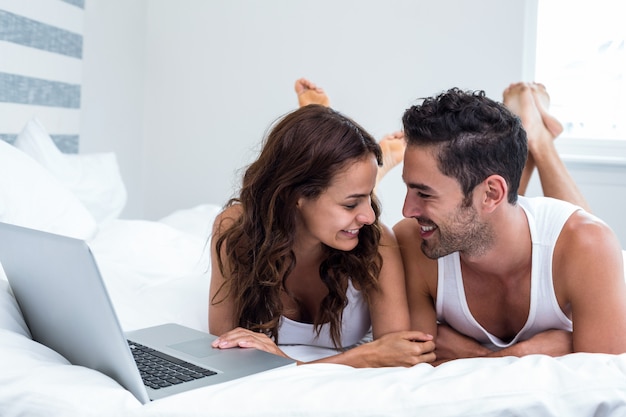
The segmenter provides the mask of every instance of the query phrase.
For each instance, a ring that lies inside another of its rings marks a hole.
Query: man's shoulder
[[[527,211],[540,216],[549,215],[554,215],[558,213],[567,216],[577,211],[585,211],[581,207],[566,201],[550,197],[540,196],[530,197],[518,196],[518,204]]]
[[[555,237],[561,232],[561,228],[577,213],[583,214],[587,213],[580,207],[565,201],[549,197],[521,197],[520,195],[518,202],[528,216],[529,222],[535,224],[538,231],[546,237],[544,233],[548,233]]]

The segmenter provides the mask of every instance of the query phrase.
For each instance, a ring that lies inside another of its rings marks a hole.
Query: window
[[[569,139],[583,139],[587,142],[593,140],[597,142],[592,147],[597,151],[603,147],[626,148],[626,53],[625,46],[626,32],[625,15],[622,0],[538,0],[537,34],[535,80],[545,84],[551,96],[551,111],[564,125],[561,144]],[[616,156],[610,150],[607,155]]]

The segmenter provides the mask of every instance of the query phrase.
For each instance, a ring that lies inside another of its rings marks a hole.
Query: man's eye
[[[421,198],[427,198],[431,197],[431,195],[421,192],[417,192],[417,195]]]

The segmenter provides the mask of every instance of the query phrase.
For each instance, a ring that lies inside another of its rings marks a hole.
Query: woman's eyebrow
[[[370,194],[352,194],[347,196],[346,195],[346,199],[353,198],[360,198],[369,197]]]

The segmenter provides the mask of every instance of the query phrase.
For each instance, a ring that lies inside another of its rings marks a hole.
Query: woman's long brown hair
[[[297,200],[302,197],[314,199],[327,189],[335,175],[350,164],[374,154],[380,166],[382,157],[379,145],[361,126],[343,115],[327,107],[311,105],[299,109],[285,116],[275,125],[266,138],[258,159],[248,167],[244,175],[239,198],[232,198],[226,205],[240,204],[243,214],[218,237],[216,245],[219,268],[226,281],[210,302],[215,303],[227,298],[234,302],[236,325],[267,334],[278,343],[278,327],[283,308],[280,297],[281,289],[287,292],[286,281],[296,262],[293,248],[296,231]],[[328,291],[313,322],[318,335],[324,323],[330,323],[331,336],[336,347],[340,348],[341,318],[347,302],[346,288],[348,280],[352,280],[365,296],[378,288],[378,276],[383,262],[378,250],[381,233],[379,222],[380,206],[372,194],[372,207],[375,213],[375,223],[362,227],[357,247],[347,253],[324,245],[325,257],[320,266],[320,276]]]

